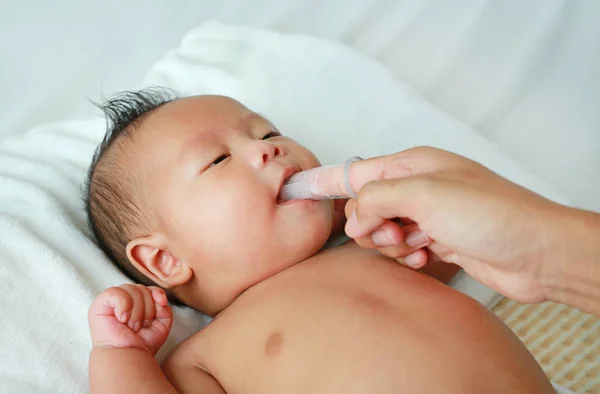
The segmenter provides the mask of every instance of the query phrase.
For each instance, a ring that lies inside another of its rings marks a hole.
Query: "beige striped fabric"
[[[529,349],[552,381],[580,394],[600,394],[600,318],[583,312],[577,309],[550,302],[536,305],[524,305],[505,298],[492,309],[517,335]]]

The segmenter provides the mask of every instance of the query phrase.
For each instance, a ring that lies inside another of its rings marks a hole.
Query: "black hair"
[[[101,250],[133,281],[147,285],[155,285],[132,265],[126,255],[126,247],[132,236],[132,231],[144,225],[150,213],[142,211],[139,189],[136,176],[123,168],[118,155],[123,147],[121,141],[131,140],[133,134],[141,125],[148,114],[161,106],[177,99],[177,94],[170,89],[159,87],[151,87],[136,91],[127,91],[119,93],[101,104],[95,104],[105,115],[107,122],[107,130],[93,157],[84,186],[83,197],[89,226]],[[170,300],[179,304],[174,296],[167,291]]]

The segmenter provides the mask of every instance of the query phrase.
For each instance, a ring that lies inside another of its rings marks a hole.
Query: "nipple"
[[[317,167],[313,169],[297,173],[290,177],[283,185],[279,195],[280,201],[287,201],[297,199],[307,199],[318,200],[339,199],[356,198],[356,195],[352,189],[349,178],[349,173],[352,163],[362,160],[360,157],[355,156],[340,164]]]

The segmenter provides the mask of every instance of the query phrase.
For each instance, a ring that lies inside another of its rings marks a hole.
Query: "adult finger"
[[[355,239],[358,245],[364,248],[370,248],[374,249],[385,246],[400,245],[404,239],[404,234],[400,224],[390,220],[382,223],[382,225],[374,232],[379,232],[374,239],[372,234]],[[354,211],[356,204],[356,200],[350,198],[345,205],[345,212],[346,218],[350,217]]]
[[[392,221],[385,221],[378,229],[374,231],[375,234],[370,234],[353,240],[362,248],[371,249],[378,249],[384,247],[390,247],[403,246],[405,237],[403,230],[400,225]]]
[[[340,163],[336,165],[324,166],[301,172],[294,175],[287,181],[288,186],[295,184],[302,185],[302,189],[309,193],[310,198],[319,199],[337,197],[344,197],[349,198],[360,191],[365,184],[378,180],[404,178],[421,173],[434,171],[460,162],[465,159],[446,151],[428,147],[418,147],[390,155],[376,157],[361,161]],[[348,179],[345,178],[346,171],[348,171]]]
[[[345,231],[348,236],[355,239],[363,237],[372,232],[387,220],[402,217],[409,217],[418,222],[419,211],[417,204],[423,204],[427,197],[433,194],[434,181],[421,176],[417,176],[404,179],[382,180],[366,184],[361,191],[354,209],[346,224]]]
[[[464,157],[450,152],[435,148],[426,146],[420,146],[389,155],[376,157],[354,163],[349,169],[349,174],[348,174],[350,186],[357,195],[365,184],[375,181],[406,178],[417,175],[452,168],[467,166],[471,161]],[[339,184],[341,179],[336,178]]]
[[[356,205],[356,200],[354,199],[348,199],[344,207],[345,214],[347,219],[351,216],[355,209]]]
[[[420,249],[404,257],[400,257],[394,258],[397,262],[408,267],[412,269],[420,269],[427,265],[428,259],[428,254],[426,249]]]
[[[451,263],[446,262],[429,249],[430,247],[437,244],[434,241],[429,247],[418,250],[405,257],[395,258],[399,263],[414,269],[418,269],[432,276],[443,279],[451,279],[461,268],[461,267]]]
[[[412,224],[401,227],[398,223],[390,221],[386,221],[372,233],[364,237],[354,240],[363,248],[379,249],[383,252],[383,248],[385,248],[385,254],[394,258],[406,256],[417,250],[427,246],[431,241],[427,234],[420,229],[417,224]]]

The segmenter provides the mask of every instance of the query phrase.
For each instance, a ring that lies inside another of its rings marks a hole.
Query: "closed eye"
[[[217,165],[228,158],[230,156],[228,155],[221,155],[215,160],[213,162],[209,167],[209,168]]]
[[[281,133],[275,131],[271,131],[262,138],[262,140],[265,140],[276,137],[281,136]]]

